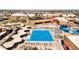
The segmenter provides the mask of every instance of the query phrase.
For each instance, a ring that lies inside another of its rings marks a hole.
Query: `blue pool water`
[[[71,34],[79,34],[79,30],[75,30],[71,32],[73,33]]]
[[[33,29],[32,34],[29,40],[30,41],[54,41],[54,39],[51,34],[48,30],[34,30]]]
[[[71,27],[66,26],[62,25],[60,26],[60,30],[63,30],[65,32],[69,32],[70,33],[71,32],[73,34],[79,34],[79,30],[71,30]]]
[[[71,28],[67,26],[61,25],[60,28],[60,30],[62,30],[66,32],[68,32],[72,29]]]

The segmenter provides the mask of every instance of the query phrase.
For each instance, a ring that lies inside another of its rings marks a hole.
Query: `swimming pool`
[[[28,41],[32,41],[43,42],[50,42],[54,41],[54,38],[51,34],[49,30],[33,30],[30,38]]]
[[[60,30],[63,30],[61,31],[67,32],[73,34],[79,34],[79,30],[76,30],[72,29],[71,31],[71,27],[66,26],[62,25],[60,26]]]
[[[69,32],[72,34],[79,34],[79,30],[74,30]]]
[[[61,25],[60,28],[60,30],[63,30],[64,32],[68,32],[72,29],[71,28],[67,26]]]

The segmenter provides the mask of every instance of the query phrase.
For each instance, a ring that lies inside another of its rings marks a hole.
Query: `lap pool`
[[[30,38],[28,41],[35,42],[33,41],[40,42],[50,42],[54,41],[54,38],[51,34],[49,30],[33,30]]]

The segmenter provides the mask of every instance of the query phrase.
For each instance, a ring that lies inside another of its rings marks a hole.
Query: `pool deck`
[[[55,37],[54,39],[56,40],[50,42],[49,40],[49,42],[47,41],[43,42],[45,41],[41,42],[43,41],[38,42],[36,41],[37,42],[33,41],[27,41],[27,39],[25,44],[23,44],[19,45],[15,50],[22,50],[28,46],[32,46],[33,47],[37,46],[39,49],[40,51],[40,49],[45,50],[45,47],[50,48],[53,50],[64,50],[64,49],[61,43],[60,39],[59,39]],[[51,34],[52,36],[53,34],[50,30]],[[31,29],[31,35],[32,33],[33,29],[32,31]],[[49,44],[47,46],[44,44]],[[50,45],[51,42],[52,45]],[[40,29],[43,30],[44,30],[44,29]],[[35,30],[36,30],[36,29],[35,28]],[[45,30],[46,30],[47,29],[45,29]],[[27,43],[27,44],[26,45],[26,43]],[[39,45],[38,46],[38,44],[39,44]]]

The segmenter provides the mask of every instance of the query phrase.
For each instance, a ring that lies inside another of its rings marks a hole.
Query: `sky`
[[[0,0],[0,9],[79,9],[78,5],[79,7],[79,3],[78,0]]]

